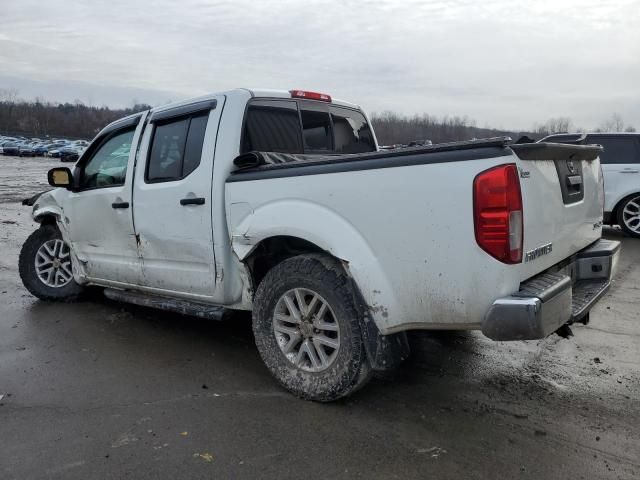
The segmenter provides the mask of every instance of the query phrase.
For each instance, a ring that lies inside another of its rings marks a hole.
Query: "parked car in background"
[[[42,144],[38,144],[33,148],[34,154],[38,156],[42,156],[47,155],[48,151],[48,147],[46,145]]]
[[[4,135],[0,135],[0,154],[4,154],[4,145],[9,143],[9,152],[7,155],[37,156],[50,156],[56,158],[65,157],[64,161],[76,161],[88,147],[89,143],[87,140],[54,139],[26,138],[21,136],[13,137]],[[19,150],[14,150],[16,146]],[[19,152],[22,147],[22,153]]]
[[[4,136],[0,136],[0,154],[3,153],[3,149],[5,144],[9,145],[10,144],[17,144],[18,142],[16,138],[12,137]]]
[[[60,148],[59,153],[59,157],[62,162],[74,162],[78,160],[80,153],[77,148],[70,146]]]
[[[56,158],[60,158],[61,156],[61,151],[64,146],[58,145],[51,149],[50,148],[48,155],[51,157]]]
[[[20,148],[18,144],[12,142],[8,142],[3,145],[3,155],[7,155],[18,156],[20,155]]]
[[[640,238],[640,133],[590,133],[584,134],[577,133],[573,134],[556,134],[545,137],[539,142],[547,142],[581,144],[598,144],[605,148],[600,156],[604,179],[605,200],[604,205],[604,223],[611,225],[618,225],[630,236]]]
[[[20,157],[27,156],[33,157],[35,154],[33,149],[31,145],[27,144],[22,144],[19,148],[19,155]]]

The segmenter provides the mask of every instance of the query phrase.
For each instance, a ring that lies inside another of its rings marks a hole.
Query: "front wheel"
[[[286,260],[272,268],[260,283],[254,298],[253,327],[256,344],[264,362],[273,375],[284,387],[301,398],[323,402],[332,401],[350,394],[365,384],[372,374],[362,339],[360,324],[362,313],[357,303],[353,283],[339,263],[330,257],[316,254],[297,256]]]
[[[76,283],[73,277],[71,258],[69,246],[63,239],[58,229],[53,225],[43,225],[28,237],[21,250],[19,260],[19,272],[23,284],[31,294],[43,300],[50,301],[72,301],[77,299],[83,291],[83,287]]]
[[[640,194],[635,194],[629,196],[623,200],[618,208],[617,215],[617,219],[618,223],[626,234],[633,237],[640,238]]]

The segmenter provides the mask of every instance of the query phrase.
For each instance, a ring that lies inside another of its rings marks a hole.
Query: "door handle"
[[[636,169],[624,169],[619,172],[623,173],[640,173],[640,171]]]
[[[205,198],[203,197],[193,197],[189,198],[184,198],[180,200],[180,204],[184,206],[187,205],[204,205],[205,203]]]
[[[115,202],[111,204],[112,208],[117,209],[122,209],[129,208],[129,202]]]

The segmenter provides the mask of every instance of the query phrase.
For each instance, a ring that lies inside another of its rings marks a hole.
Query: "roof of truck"
[[[259,89],[237,88],[235,89],[203,95],[198,97],[194,97],[151,108],[148,112],[156,115],[161,112],[166,112],[175,109],[192,105],[201,102],[212,101],[217,96],[223,95],[227,97],[240,96],[245,97],[249,95],[256,98],[285,98],[289,99],[294,98],[291,92],[294,91],[267,89]],[[114,121],[103,128],[100,133],[101,134],[119,127],[130,122],[134,119],[138,118],[145,112],[138,112]],[[328,103],[335,105],[358,109],[361,110],[358,105],[330,97],[330,102],[310,99],[306,101],[317,101],[321,103]]]
[[[282,98],[292,98],[291,91],[289,90],[277,90],[273,89],[253,88],[248,89],[254,97],[259,97]],[[360,108],[359,105],[354,104],[349,102],[331,97],[331,104],[353,108]]]
[[[168,104],[155,107],[150,110],[153,112],[162,111],[202,101],[211,100],[220,95],[231,96],[235,96],[239,94],[246,95],[248,92],[252,97],[267,98],[292,98],[291,91],[287,90],[282,90],[258,88],[237,88],[231,90],[216,92],[197,97],[190,98]],[[360,109],[358,105],[331,97],[331,104],[353,108]]]

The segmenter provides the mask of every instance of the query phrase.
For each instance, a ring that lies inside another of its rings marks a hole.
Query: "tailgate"
[[[510,146],[518,158],[523,205],[524,229],[523,259],[521,281],[531,277],[576,253],[601,237],[604,193],[602,187],[602,176],[598,156],[602,149],[594,145],[574,145],[547,143],[517,144]]]

